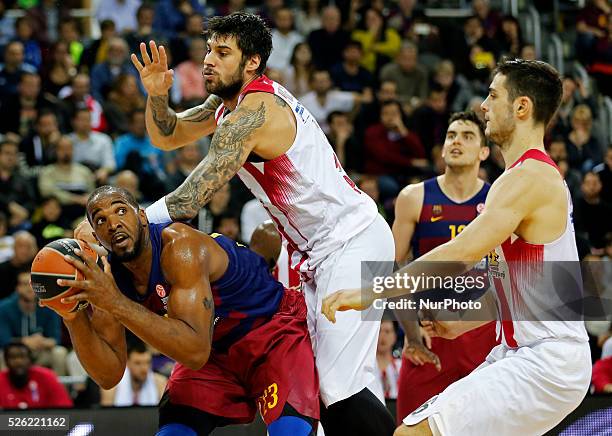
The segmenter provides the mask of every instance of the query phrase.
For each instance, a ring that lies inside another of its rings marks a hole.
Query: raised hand
[[[439,372],[441,369],[441,364],[438,356],[431,351],[431,339],[428,333],[423,328],[419,328],[420,337],[416,338],[411,338],[405,337],[402,355],[415,365],[423,365],[427,363],[432,363]]]
[[[151,55],[150,57],[145,43],[140,43],[140,50],[144,65],[140,63],[136,55],[132,52],[131,59],[133,64],[138,71],[142,82],[149,96],[154,96],[167,95],[169,90],[172,85],[174,71],[168,68],[167,57],[164,46],[159,46],[159,49],[154,41],[150,41],[149,44]]]

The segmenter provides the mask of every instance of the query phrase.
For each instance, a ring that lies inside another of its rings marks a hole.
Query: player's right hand
[[[421,323],[424,330],[428,333],[430,337],[438,337],[451,340],[455,339],[463,333],[460,328],[461,321],[441,321],[431,319],[433,320],[423,320]]]
[[[431,351],[431,338],[427,332],[423,328],[419,328],[420,338],[411,338],[405,337],[402,354],[413,364],[419,366],[429,363],[434,364],[437,370],[441,371],[441,363],[439,357]]]
[[[376,296],[371,290],[363,289],[351,289],[349,290],[343,290],[335,292],[327,296],[323,299],[321,311],[332,323],[336,323],[336,312],[341,311],[356,310],[361,311],[367,309],[373,302]]]
[[[132,53],[131,58],[132,62],[138,71],[144,87],[150,96],[168,95],[168,91],[172,85],[174,71],[168,68],[167,55],[163,46],[159,46],[159,49],[154,41],[150,41],[149,45],[151,52],[150,57],[145,43],[140,43],[140,50],[143,61],[143,65],[138,59],[136,54]]]

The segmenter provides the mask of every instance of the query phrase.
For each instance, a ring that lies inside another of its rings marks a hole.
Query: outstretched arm
[[[204,205],[210,200],[214,193],[231,179],[243,165],[250,153],[256,145],[255,138],[257,132],[264,124],[266,120],[266,107],[264,103],[256,99],[252,100],[247,96],[236,110],[230,114],[227,118],[217,129],[213,137],[208,154],[177,189],[164,198],[171,220],[183,220],[193,218]]]

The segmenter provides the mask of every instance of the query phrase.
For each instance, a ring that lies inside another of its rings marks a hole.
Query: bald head
[[[281,239],[280,235],[272,221],[267,221],[257,226],[251,237],[250,249],[263,257],[271,269],[275,266],[281,250]]]

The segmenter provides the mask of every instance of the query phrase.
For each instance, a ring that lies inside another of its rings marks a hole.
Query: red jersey
[[[8,370],[5,370],[0,373],[0,408],[5,409],[24,409],[47,408],[69,408],[73,406],[73,402],[68,393],[55,374],[52,370],[38,366],[32,366],[29,371],[29,381],[23,388],[17,389],[11,384],[9,379]]]

